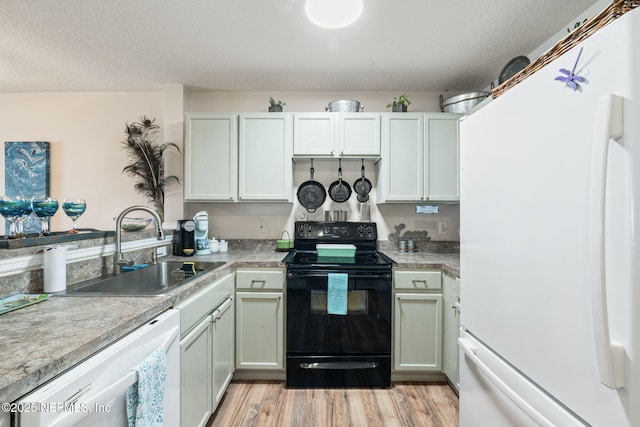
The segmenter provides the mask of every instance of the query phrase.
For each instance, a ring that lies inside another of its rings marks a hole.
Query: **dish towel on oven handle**
[[[348,310],[347,303],[348,305],[348,298],[347,294],[348,290],[348,274],[344,273],[328,273],[327,309],[327,314],[346,315]]]
[[[126,395],[128,427],[158,427],[163,426],[163,408],[166,385],[167,369],[167,361],[165,349],[160,347],[148,356],[135,368],[138,377],[138,381],[128,388]]]

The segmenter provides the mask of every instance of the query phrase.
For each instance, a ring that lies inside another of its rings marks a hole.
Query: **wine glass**
[[[32,212],[31,200],[20,196],[16,196],[19,201],[19,205],[21,209],[20,213],[17,219],[17,236],[20,238],[25,238],[26,234],[24,231],[23,223],[29,216]]]
[[[18,219],[27,212],[28,212],[27,205],[30,205],[30,201],[23,197],[17,196],[0,196],[0,213],[10,224],[8,239],[15,239],[20,237],[17,226]]]
[[[77,234],[78,232],[76,225],[76,220],[85,212],[86,208],[86,201],[83,199],[79,199],[69,198],[64,200],[62,207],[66,215],[71,218],[73,224],[69,234]]]
[[[57,211],[59,207],[58,199],[50,197],[34,197],[32,200],[32,209],[36,216],[40,218],[41,222],[41,229],[40,236],[46,236],[50,235],[50,219]]]

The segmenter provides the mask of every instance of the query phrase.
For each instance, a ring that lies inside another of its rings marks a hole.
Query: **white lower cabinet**
[[[235,364],[234,357],[234,349],[235,345],[234,332],[234,307],[233,298],[230,298],[211,315],[212,331],[212,345],[213,367],[212,387],[213,411],[220,402],[233,376]]]
[[[205,318],[185,337],[180,341],[181,353],[181,425],[188,426],[204,426],[212,413],[211,396],[211,374],[212,370],[211,361],[211,328],[209,319]]]
[[[284,269],[238,269],[236,275],[237,279],[236,286],[236,369],[267,370],[284,370],[284,298],[283,294],[284,280]]]
[[[458,342],[460,322],[460,278],[445,273],[443,282],[444,288],[444,316],[443,371],[453,386],[459,391],[459,349]]]
[[[234,337],[233,327],[234,313],[233,295],[234,283],[234,275],[230,273],[215,281],[176,306],[180,310],[181,318],[181,426],[205,426],[210,416],[215,410],[230,381],[234,371],[233,355]]]
[[[442,367],[442,288],[440,271],[399,270],[394,272],[394,314],[393,371],[441,371]]]

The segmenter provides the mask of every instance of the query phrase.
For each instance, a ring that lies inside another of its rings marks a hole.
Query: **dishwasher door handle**
[[[131,386],[137,382],[137,371],[132,371],[101,392],[91,397],[85,401],[75,403],[80,409],[69,411],[65,415],[54,420],[50,425],[51,427],[60,426],[64,426],[73,424],[95,411],[95,408],[105,404],[120,394],[124,392]]]

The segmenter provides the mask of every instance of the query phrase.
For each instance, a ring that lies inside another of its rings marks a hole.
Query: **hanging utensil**
[[[362,159],[361,176],[354,182],[353,187],[357,195],[357,200],[360,202],[365,202],[369,200],[369,194],[372,188],[371,182],[365,176],[365,172],[364,159]]]
[[[338,203],[342,203],[348,200],[351,195],[352,191],[350,185],[344,181],[343,182],[342,176],[341,159],[339,159],[338,180],[334,181],[330,186],[328,191],[331,198],[334,202]]]
[[[298,188],[297,197],[301,205],[310,213],[314,213],[318,207],[322,206],[326,198],[326,190],[322,184],[314,180],[314,174],[313,159],[311,159],[310,175],[310,179],[302,183]]]

